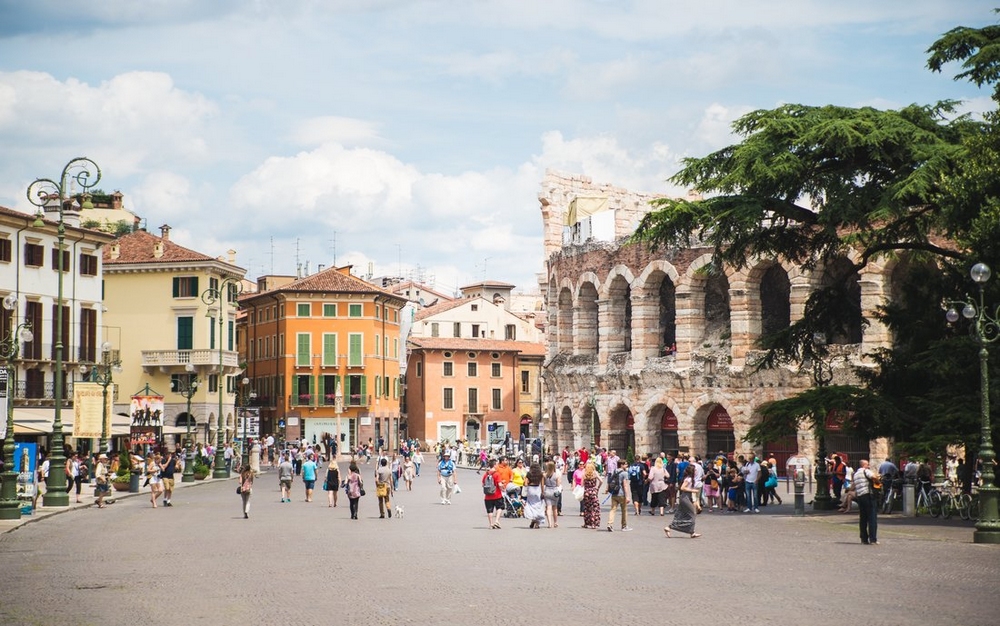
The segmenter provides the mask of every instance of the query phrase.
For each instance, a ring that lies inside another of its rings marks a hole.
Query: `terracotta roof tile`
[[[457,299],[437,303],[429,307],[427,307],[416,312],[413,318],[417,321],[425,319],[434,315],[442,313],[456,308],[471,301],[473,299]]]
[[[528,342],[466,338],[424,337],[411,337],[408,342],[413,349],[465,350],[488,351],[515,351],[527,356],[543,356],[547,353],[543,344]]]
[[[327,269],[296,280],[279,288],[259,293],[254,295],[272,294],[282,292],[290,292],[313,293],[319,292],[330,293],[355,293],[372,294],[389,296],[405,304],[406,299],[389,291],[380,288],[373,284],[362,279],[341,271],[346,268],[331,267]]]
[[[119,258],[112,258],[111,252],[113,246],[105,246],[102,251],[105,266],[146,263],[167,263],[205,261],[216,261],[213,257],[188,249],[169,240],[165,240],[146,231],[139,230],[120,237],[114,242],[119,248]],[[154,245],[161,241],[163,245],[163,254],[157,258],[154,254]]]

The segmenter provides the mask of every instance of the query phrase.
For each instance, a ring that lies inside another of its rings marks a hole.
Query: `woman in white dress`
[[[543,480],[543,474],[540,466],[536,463],[532,464],[526,476],[526,482],[524,488],[524,517],[530,521],[529,528],[540,528],[540,523],[546,520]]]
[[[162,480],[160,476],[160,462],[161,458],[159,454],[153,455],[147,455],[144,469],[151,492],[150,500],[153,508],[157,508],[157,500],[162,493]]]

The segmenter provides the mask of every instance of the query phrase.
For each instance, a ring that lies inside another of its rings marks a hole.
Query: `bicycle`
[[[969,510],[971,505],[972,499],[970,495],[962,493],[957,486],[950,481],[946,481],[942,486],[942,516],[947,519],[953,514],[957,514],[964,520],[969,519]]]
[[[882,513],[887,514],[892,513],[893,509],[897,507],[897,503],[899,503],[898,508],[902,508],[901,502],[902,494],[902,486],[903,482],[900,477],[890,478],[883,479],[883,497],[881,505]]]
[[[922,508],[927,511],[935,518],[939,517],[942,513],[942,498],[941,494],[933,484],[928,481],[920,481],[916,499],[916,510],[919,512]]]

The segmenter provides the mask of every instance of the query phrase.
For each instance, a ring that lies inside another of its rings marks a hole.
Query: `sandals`
[[[664,527],[664,529],[663,529],[666,536],[666,538],[671,538],[669,527]]]
[[[695,539],[701,537],[701,534],[697,533],[692,533],[694,534],[691,534],[690,538]]]

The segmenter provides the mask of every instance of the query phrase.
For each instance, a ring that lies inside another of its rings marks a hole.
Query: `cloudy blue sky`
[[[990,108],[986,92],[925,69],[927,46],[955,25],[981,26],[994,21],[991,1],[635,0],[105,0],[94,2],[0,0],[0,205],[29,210],[23,191],[36,176],[56,177],[66,160],[86,154],[102,165],[104,190],[121,189],[129,207],[147,219],[150,230],[169,222],[174,240],[213,256],[233,247],[250,275],[295,272],[296,259],[311,266],[352,263],[361,274],[372,264],[376,275],[421,272],[444,291],[489,277],[530,289],[543,266],[538,191],[546,168],[585,174],[601,182],[657,193],[676,193],[666,182],[684,156],[699,156],[730,143],[729,123],[742,113],[787,102],[894,107],[949,98],[966,100],[972,112]]]

